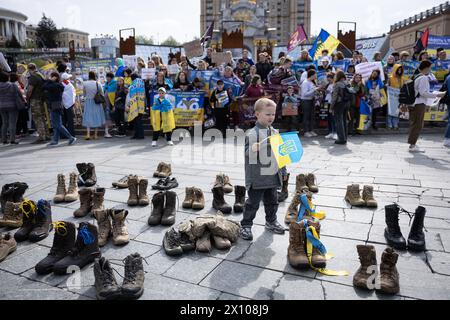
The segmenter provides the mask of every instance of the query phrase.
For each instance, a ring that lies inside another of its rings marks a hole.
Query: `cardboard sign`
[[[144,80],[148,79],[153,80],[156,76],[156,69],[154,68],[145,68],[141,70],[141,78]]]
[[[123,62],[126,67],[131,69],[133,72],[136,69],[137,65],[137,56],[132,56],[124,55],[123,58]]]
[[[212,62],[217,65],[220,65],[224,63],[227,63],[228,59],[226,52],[213,52],[211,58],[212,58]]]
[[[282,116],[298,116],[298,107],[296,104],[292,103],[284,103],[282,107]]]
[[[191,42],[189,42],[184,44],[185,53],[188,58],[192,58],[202,56],[203,54],[203,48],[201,44],[200,40],[195,40]]]
[[[364,81],[367,81],[374,70],[379,70],[380,72],[380,77],[381,81],[385,82],[385,76],[383,71],[383,67],[381,62],[366,62],[368,63],[363,63],[356,65],[355,69],[356,73],[357,73],[361,74]]]
[[[180,70],[180,67],[176,64],[171,64],[173,65],[169,65],[167,66],[168,74],[171,75],[177,75]]]

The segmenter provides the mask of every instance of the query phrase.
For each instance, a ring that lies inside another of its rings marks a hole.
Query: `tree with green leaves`
[[[161,43],[161,45],[168,46],[178,46],[182,45],[174,38],[175,37],[169,36],[166,40]]]
[[[37,42],[39,48],[57,48],[56,38],[59,32],[57,29],[56,25],[52,19],[47,17],[43,12],[43,16],[38,24],[37,33]]]
[[[153,45],[155,44],[155,40],[154,40],[153,36],[148,37],[146,36],[140,35],[136,37],[136,43],[139,44],[149,45]]]

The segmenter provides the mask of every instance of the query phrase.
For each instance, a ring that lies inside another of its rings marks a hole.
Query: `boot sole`
[[[426,250],[426,246],[425,245],[421,246],[419,246],[408,243],[407,250],[415,252],[422,252]]]
[[[386,239],[388,245],[394,249],[402,251],[406,251],[407,249],[407,245],[405,244],[406,245],[401,245],[395,244],[395,243],[391,241]]]
[[[96,294],[97,300],[104,301],[114,300],[118,300],[121,296],[121,295],[120,291],[119,293],[111,294],[110,296],[104,297],[103,297],[98,294]]]
[[[133,294],[127,293],[122,292],[120,298],[126,300],[136,300],[138,299],[142,296],[144,292],[144,288],[141,288],[138,292]]]

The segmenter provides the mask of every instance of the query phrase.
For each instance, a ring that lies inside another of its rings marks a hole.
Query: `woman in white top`
[[[82,124],[87,130],[85,140],[91,140],[90,129],[93,128],[95,129],[94,136],[94,140],[98,140],[98,128],[103,127],[106,121],[105,116],[104,107],[100,104],[96,104],[94,98],[98,91],[102,95],[104,94],[102,86],[97,82],[96,73],[91,71],[89,74],[89,80],[84,82],[84,88],[85,102],[83,116],[83,120]]]

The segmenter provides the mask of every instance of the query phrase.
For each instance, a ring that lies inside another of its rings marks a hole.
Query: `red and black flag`
[[[201,41],[202,46],[205,47],[212,38],[214,29],[214,21],[213,21],[203,36],[200,41]]]
[[[415,53],[419,53],[423,51],[427,48],[428,44],[429,36],[430,35],[429,28],[427,28],[422,34],[420,38],[418,39],[414,48],[415,52]]]

